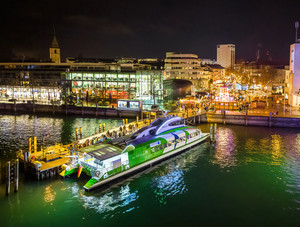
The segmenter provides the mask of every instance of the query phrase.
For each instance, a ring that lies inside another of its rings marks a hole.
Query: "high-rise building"
[[[289,104],[293,105],[294,106],[299,106],[300,104],[300,43],[295,43],[290,46],[290,70],[288,75],[286,78],[286,85],[288,88],[288,94]]]
[[[51,47],[50,48],[50,58],[52,62],[57,63],[61,63],[61,58],[59,45],[56,37],[55,34],[54,35]]]
[[[217,45],[217,63],[225,68],[229,68],[234,66],[235,62],[235,45],[233,44],[219,44],[221,45]]]
[[[165,68],[167,76],[171,79],[192,79],[192,77],[197,77],[197,74],[200,74],[199,70],[201,66],[200,62],[201,62],[197,55],[195,54],[184,54],[176,52],[167,52],[166,55],[165,64]]]

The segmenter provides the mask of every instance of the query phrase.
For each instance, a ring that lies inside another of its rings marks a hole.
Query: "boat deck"
[[[121,154],[122,150],[121,148],[110,144],[98,143],[100,144],[93,145],[80,149],[80,152],[84,153],[84,152],[93,157],[101,161],[112,157],[117,155]]]

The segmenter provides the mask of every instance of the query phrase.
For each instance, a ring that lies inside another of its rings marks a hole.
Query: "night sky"
[[[196,53],[202,58],[216,58],[216,44],[231,43],[236,44],[236,58],[250,60],[255,59],[255,53],[259,45],[265,53],[268,49],[274,61],[288,63],[289,55],[289,45],[295,42],[295,33],[294,24],[296,20],[300,20],[300,0],[264,1],[218,1],[214,0],[198,1],[178,0],[158,1],[113,0],[105,1],[84,0],[37,1],[30,0],[16,1],[10,0],[1,11],[0,60],[23,56],[30,58],[48,58],[49,50],[53,35],[53,25],[55,25],[56,35],[61,48],[62,58],[79,56],[88,57],[134,57],[138,58],[147,57],[164,57],[166,51],[179,51],[185,53]]]

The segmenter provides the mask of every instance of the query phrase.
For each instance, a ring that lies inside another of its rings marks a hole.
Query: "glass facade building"
[[[71,86],[68,94],[76,95],[77,102],[84,100],[87,102],[106,102],[116,104],[117,99],[127,99],[142,100],[143,104],[143,109],[150,109],[152,105],[157,105],[162,108],[163,102],[163,70],[135,70],[137,71],[123,72],[116,72],[112,71],[96,72],[71,71],[66,73],[66,79]]]

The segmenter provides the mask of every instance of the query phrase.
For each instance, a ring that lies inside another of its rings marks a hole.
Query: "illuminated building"
[[[153,104],[161,106],[163,101],[163,70],[152,70],[152,66],[135,63],[119,63],[113,62],[105,63],[101,62],[95,63],[70,62],[66,63],[34,62],[22,62],[0,63],[0,101],[6,101],[10,99],[16,99],[20,101],[33,100],[43,103],[48,103],[54,101],[62,101],[67,97],[71,95],[76,96],[75,103],[88,102],[103,101],[103,103],[116,103],[116,99],[132,99],[143,100],[143,108],[150,109]]]
[[[221,88],[220,86],[220,89],[218,101],[221,102],[227,102],[231,101],[229,99],[229,95],[228,88],[226,86],[222,86]]]
[[[77,100],[83,99],[89,101],[96,102],[94,101],[104,100],[115,103],[119,99],[128,99],[143,100],[143,109],[150,109],[153,104],[158,105],[161,107],[163,103],[163,72],[160,70],[148,70],[114,71],[90,71],[77,69],[77,70],[72,69],[66,75],[67,82],[71,83],[70,93],[75,94]]]
[[[201,61],[198,57],[198,55],[192,54],[184,54],[176,52],[167,52],[165,60],[165,69],[166,79],[179,79],[188,80],[192,82],[193,86],[192,90],[199,91],[204,91],[208,89],[208,81],[210,78],[210,71],[205,67],[201,67]],[[194,92],[192,92],[192,95],[195,95]]]
[[[225,68],[230,68],[234,66],[235,62],[235,45],[233,44],[220,44],[222,45],[217,45],[217,63]]]
[[[286,78],[286,83],[289,88],[288,89],[289,104],[293,106],[299,106],[300,104],[300,94],[299,96],[300,88],[300,43],[295,43],[290,46],[290,69],[289,73]]]

